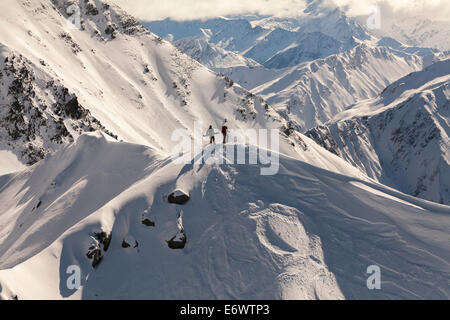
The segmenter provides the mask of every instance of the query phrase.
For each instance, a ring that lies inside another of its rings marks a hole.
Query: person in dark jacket
[[[227,143],[226,142],[226,139],[228,131],[228,127],[226,125],[227,121],[225,118],[224,124],[223,124],[221,132],[222,132],[223,138],[223,144]]]

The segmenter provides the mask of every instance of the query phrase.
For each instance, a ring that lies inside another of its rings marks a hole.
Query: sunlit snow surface
[[[120,27],[132,24],[119,8],[99,6],[99,14],[83,15],[85,31],[71,30],[62,14],[64,6],[54,7],[46,1],[6,0],[8,10],[0,11],[0,38],[2,53],[24,55],[42,87],[35,97],[44,99],[46,78],[58,79],[107,128],[118,135],[118,141],[100,132],[84,134],[73,132],[75,143],[59,145],[59,150],[31,167],[0,176],[0,295],[2,299],[106,299],[110,298],[169,299],[280,299],[449,298],[450,224],[449,207],[411,197],[377,183],[343,160],[327,151],[310,139],[295,132],[290,136],[280,135],[280,167],[277,175],[260,176],[261,165],[175,164],[170,156],[176,142],[171,139],[172,131],[182,128],[192,135],[195,121],[218,128],[227,117],[230,129],[281,129],[288,122],[263,100],[237,85],[233,85],[146,30]],[[381,268],[381,290],[368,290],[366,268],[375,264]],[[167,242],[179,233],[179,212],[183,208],[182,225],[188,241],[183,249],[170,249]],[[81,271],[81,287],[74,291],[67,286],[69,266],[78,266]],[[168,203],[167,196],[178,188],[192,197],[183,207]],[[100,248],[103,259],[95,269],[86,255],[91,248]],[[108,249],[94,237],[101,232],[112,236]],[[105,30],[111,21],[120,28],[114,40]],[[97,1],[81,1],[84,8]]]
[[[143,146],[109,141],[101,134],[82,135],[75,144],[50,157],[36,166],[21,173],[0,177],[2,211],[0,215],[0,269],[1,294],[4,299],[15,293],[21,299],[44,298],[129,298],[198,299],[232,298],[247,299],[283,299],[448,298],[450,209],[405,195],[376,183],[334,173],[282,155],[279,174],[272,176],[259,176],[259,165],[220,165],[194,164],[178,165]],[[167,195],[176,189],[183,189],[191,195],[191,200],[183,206],[183,224],[188,240],[185,249],[171,250],[165,242],[176,234],[179,206],[167,203]],[[111,243],[100,265],[94,269],[86,255],[93,234],[100,231],[112,233]],[[78,291],[66,289],[67,269],[71,264],[80,266],[83,274],[82,286]],[[366,268],[377,264],[381,269],[381,290],[368,290]],[[136,239],[138,247],[122,248],[123,239]],[[156,223],[154,227],[144,226],[141,221],[144,215]]]

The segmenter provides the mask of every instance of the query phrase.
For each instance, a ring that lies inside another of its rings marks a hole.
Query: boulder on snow
[[[174,249],[182,249],[184,248],[187,241],[187,238],[185,233],[184,230],[182,230],[179,232],[173,237],[169,240],[167,242],[169,248]]]
[[[112,235],[112,233],[107,234],[106,232],[102,231],[100,232],[95,232],[95,237],[103,246],[103,250],[106,252],[108,249],[111,241]]]
[[[168,243],[169,248],[174,249],[182,249],[184,248],[187,241],[187,238],[184,230],[183,223],[183,211],[181,210],[178,214],[177,225],[178,231],[176,235],[166,242]]]
[[[153,227],[155,226],[155,222],[150,220],[151,219],[146,218],[142,220],[142,224],[144,224],[144,225],[149,227]]]
[[[125,239],[123,239],[122,246],[122,248],[126,248],[130,247],[130,244],[125,241]]]
[[[171,193],[168,197],[168,202],[181,205],[186,203],[190,198],[190,196],[184,192],[180,190],[175,190],[175,191]]]
[[[122,244],[122,248],[128,248],[132,246],[130,245],[134,242],[133,248],[137,248],[138,246],[139,245],[137,240],[133,237],[129,235],[128,235],[124,238],[123,239]]]
[[[109,247],[111,241],[112,235],[112,233],[107,233],[103,231],[99,232],[94,232],[94,236],[91,236],[92,242],[90,246],[86,255],[88,259],[92,259],[92,265],[95,269],[96,268],[103,258],[102,251],[102,247],[100,246],[103,246],[103,251],[107,251]]]
[[[90,259],[92,259],[92,265],[95,269],[96,268],[103,258],[101,249],[99,243],[94,241],[89,248],[87,253],[86,256]]]

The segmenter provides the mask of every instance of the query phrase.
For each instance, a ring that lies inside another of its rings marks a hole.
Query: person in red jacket
[[[222,132],[223,138],[223,144],[227,143],[226,142],[226,139],[228,131],[228,127],[226,125],[227,120],[225,118],[224,124],[223,124],[221,132]]]

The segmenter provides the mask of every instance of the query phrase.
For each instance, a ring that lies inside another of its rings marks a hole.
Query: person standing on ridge
[[[214,143],[215,145],[215,138],[214,136],[216,133],[213,128],[211,124],[208,129],[205,136],[209,136],[210,138],[210,144]]]
[[[222,132],[223,138],[223,144],[227,143],[226,142],[226,139],[228,131],[228,127],[226,125],[227,121],[225,118],[224,124],[223,124],[221,132]]]

